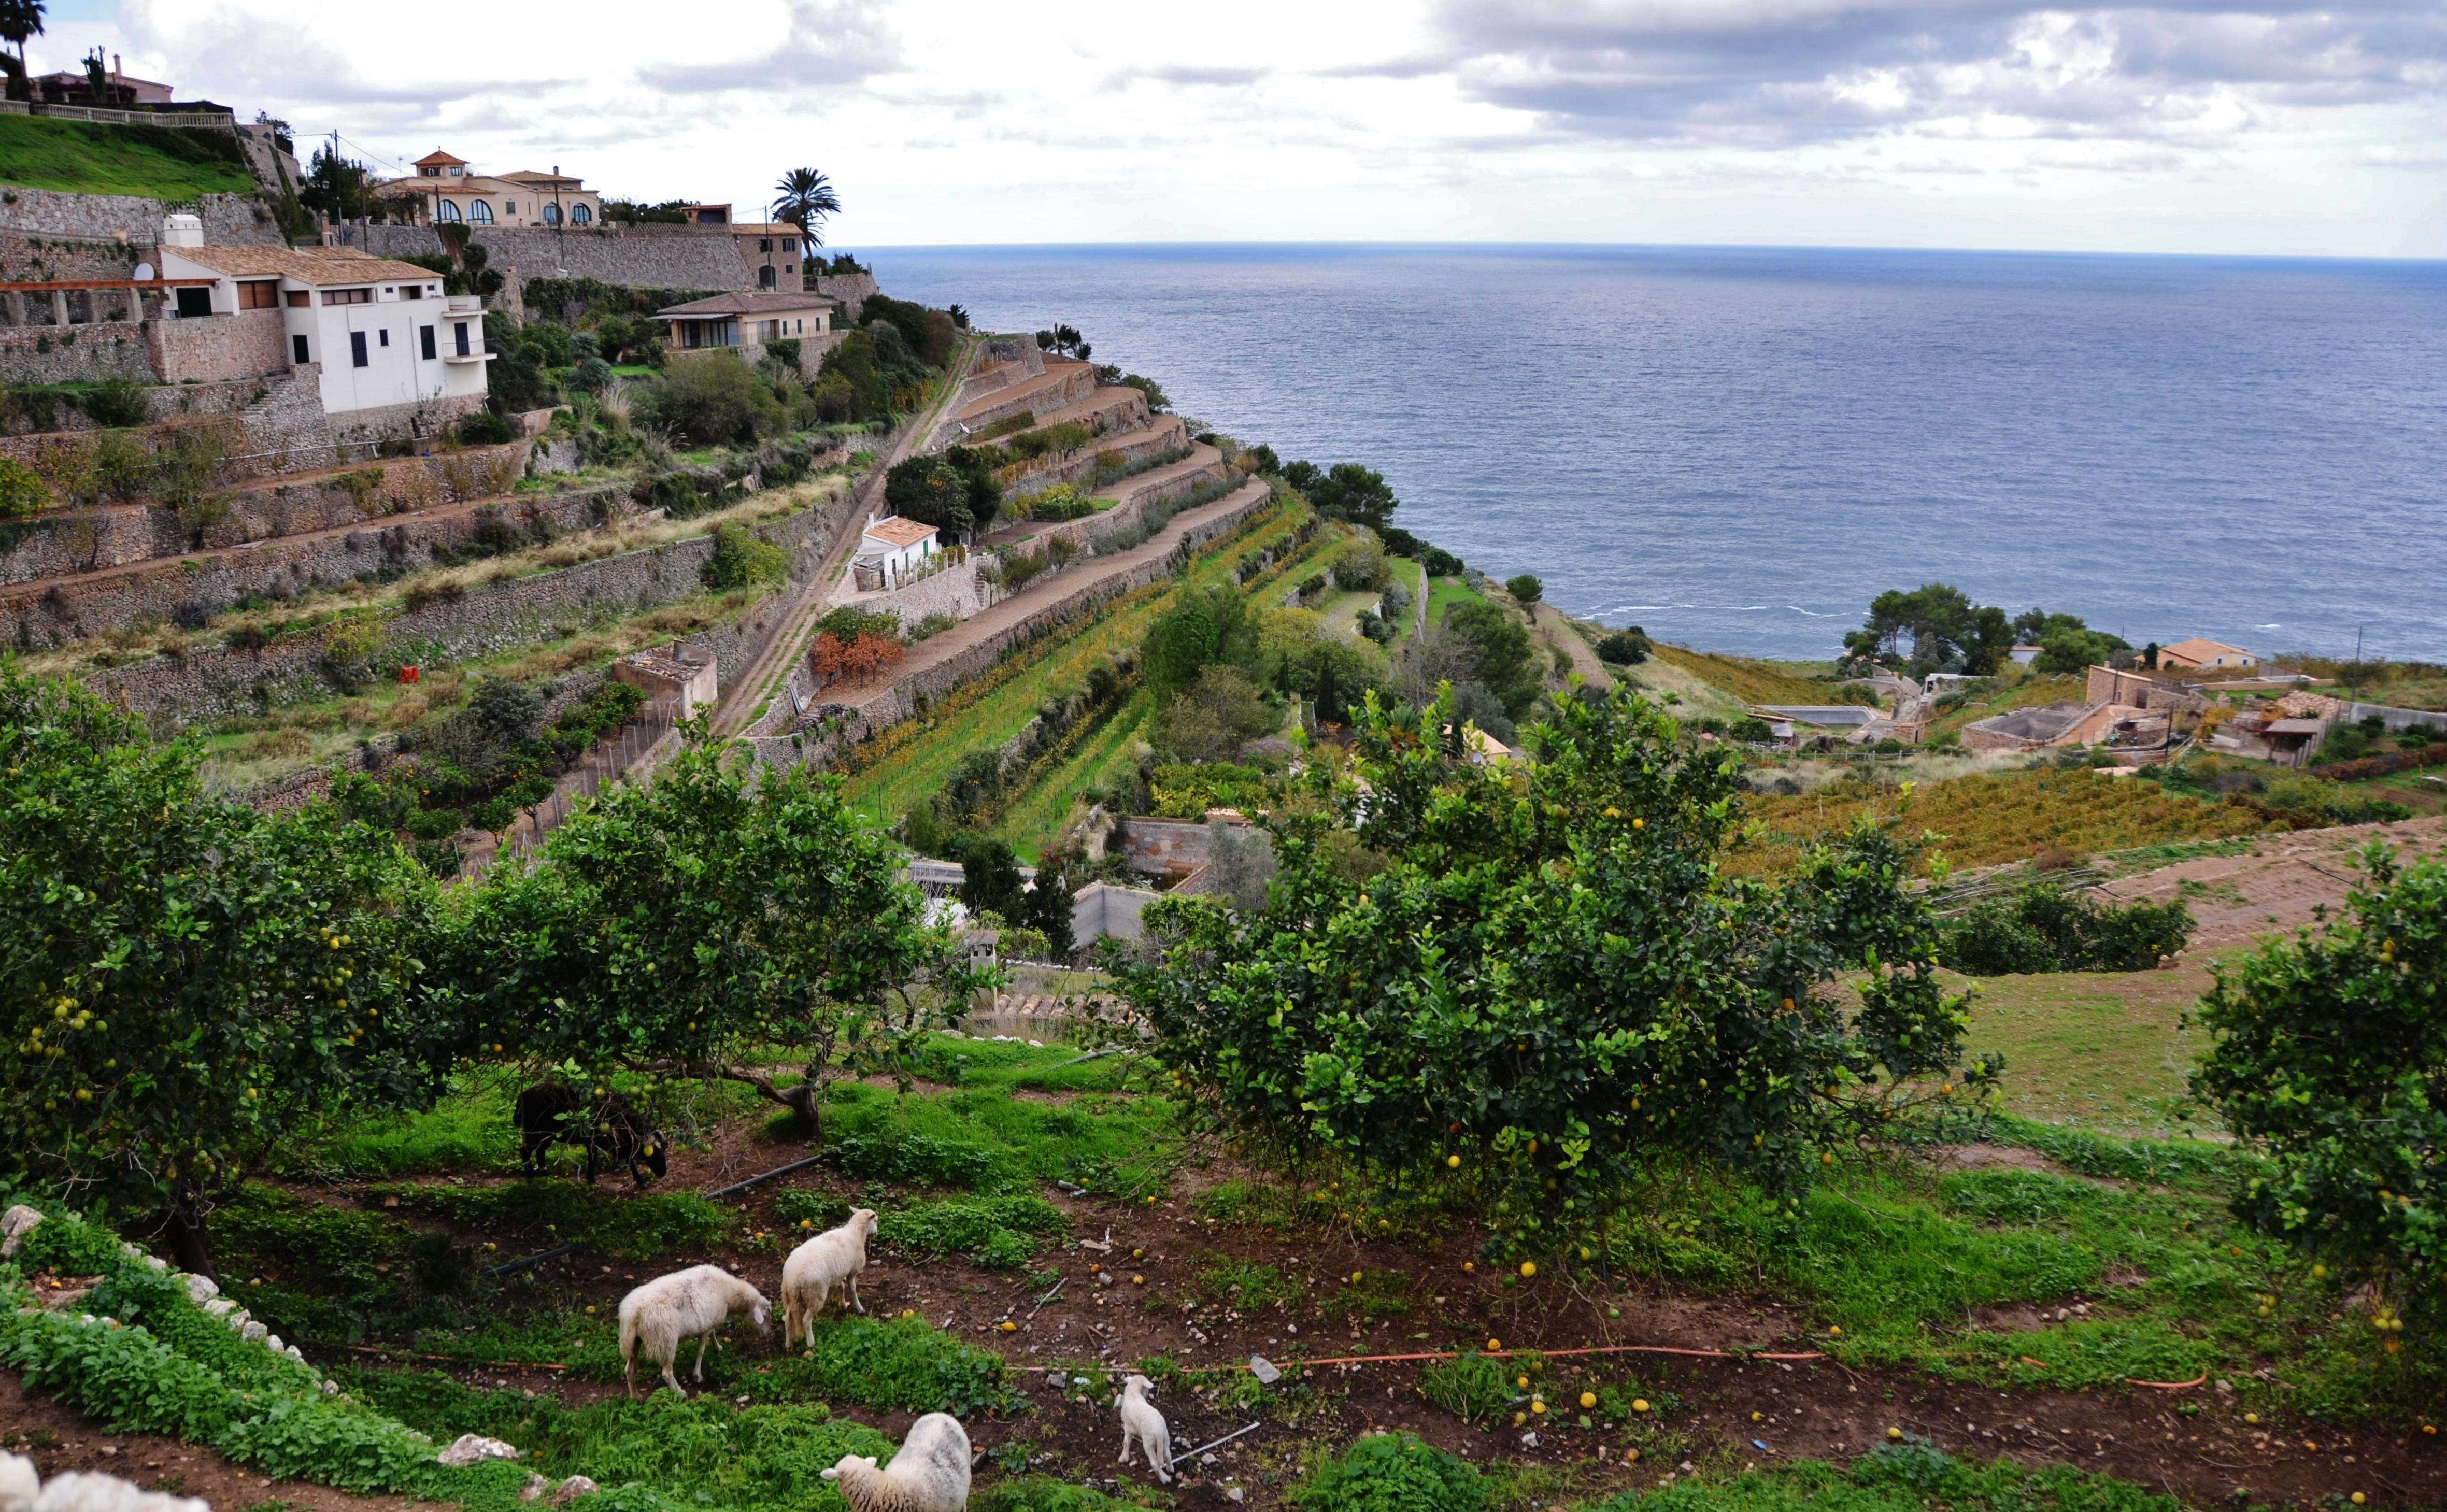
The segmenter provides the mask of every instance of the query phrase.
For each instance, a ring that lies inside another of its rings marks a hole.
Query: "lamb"
[[[619,1303],[620,1349],[630,1395],[635,1397],[635,1356],[641,1343],[648,1358],[660,1366],[662,1381],[685,1395],[673,1371],[676,1351],[685,1340],[693,1336],[700,1343],[693,1376],[700,1385],[707,1341],[730,1317],[747,1312],[761,1335],[769,1333],[770,1311],[767,1299],[749,1283],[710,1263],[661,1276],[634,1289]]]
[[[786,1349],[804,1338],[807,1349],[814,1347],[814,1325],[835,1287],[844,1287],[847,1299],[862,1314],[866,1311],[857,1294],[856,1279],[866,1264],[866,1242],[879,1226],[875,1210],[859,1208],[840,1226],[816,1236],[797,1247],[785,1263],[782,1278],[782,1299],[785,1313],[784,1344]]]
[[[823,1480],[834,1481],[852,1512],[960,1512],[967,1505],[973,1455],[969,1439],[957,1418],[938,1411],[917,1419],[889,1467],[879,1471],[875,1457],[844,1456],[833,1466],[821,1472]]]
[[[1134,1438],[1160,1484],[1170,1484],[1169,1466],[1173,1460],[1168,1427],[1163,1416],[1148,1400],[1155,1388],[1147,1376],[1133,1373],[1126,1378],[1118,1404],[1122,1428],[1122,1451],[1117,1464],[1128,1465]]]
[[[145,1490],[123,1479],[101,1473],[69,1471],[53,1476],[47,1484],[39,1484],[32,1465],[17,1455],[0,1456],[0,1512],[212,1512],[207,1503],[200,1499],[177,1497]]]

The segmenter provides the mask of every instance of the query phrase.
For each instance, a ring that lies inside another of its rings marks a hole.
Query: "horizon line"
[[[1687,252],[1917,255],[1921,255],[2365,264],[2447,267],[2447,256],[2414,257],[2334,253],[2244,253],[1925,246],[1921,245],[1783,243],[1770,242],[1542,240],[1481,241],[1443,240],[1306,240],[1176,238],[1149,240],[989,242],[906,242],[863,244],[875,252],[1023,252],[1147,250],[1228,250],[1568,252]],[[838,252],[847,248],[818,243],[818,251]]]

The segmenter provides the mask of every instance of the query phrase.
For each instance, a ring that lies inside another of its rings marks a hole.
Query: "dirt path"
[[[947,374],[934,405],[879,456],[866,480],[858,486],[836,541],[791,600],[779,626],[754,662],[722,692],[711,725],[716,737],[735,735],[759,718],[826,610],[831,587],[848,555],[855,549],[865,516],[880,499],[891,465],[927,447],[948,420],[952,404],[983,349],[981,341],[965,340],[956,368]]]
[[[2191,949],[2237,944],[2267,934],[2294,931],[2316,923],[2315,909],[2324,907],[2332,918],[2351,889],[2363,879],[2354,855],[2375,840],[2390,844],[2408,857],[2438,854],[2447,847],[2447,817],[2431,817],[2389,824],[2352,826],[2257,837],[2246,852],[2189,860],[2103,884],[2099,891],[2122,901],[2184,899],[2198,923]]]
[[[1541,601],[1532,607],[1533,618],[1549,642],[1565,651],[1572,661],[1574,669],[1586,678],[1588,686],[1600,691],[1611,690],[1615,678],[1585,639],[1571,627],[1560,611]]]

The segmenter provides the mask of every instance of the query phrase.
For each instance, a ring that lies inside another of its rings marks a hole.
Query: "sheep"
[[[875,1210],[855,1208],[844,1224],[813,1237],[796,1248],[787,1260],[782,1273],[782,1298],[785,1316],[784,1348],[799,1343],[804,1330],[806,1347],[814,1348],[814,1324],[835,1287],[844,1287],[849,1304],[865,1313],[855,1283],[866,1264],[866,1243],[879,1225]]]
[[[761,1336],[769,1333],[770,1311],[767,1299],[747,1282],[710,1263],[661,1276],[632,1290],[619,1303],[620,1351],[630,1395],[635,1398],[635,1355],[641,1343],[649,1359],[659,1365],[663,1381],[685,1396],[673,1371],[677,1351],[686,1338],[694,1337],[700,1342],[693,1376],[702,1385],[702,1369],[707,1341],[730,1317],[747,1312]]]
[[[202,1499],[175,1497],[143,1489],[123,1479],[102,1473],[70,1471],[53,1476],[30,1502],[31,1512],[212,1512],[208,1503]]]
[[[1148,1400],[1155,1388],[1147,1376],[1133,1373],[1126,1378],[1118,1404],[1122,1428],[1122,1450],[1117,1464],[1128,1465],[1134,1438],[1160,1484],[1170,1484],[1169,1466],[1172,1462],[1171,1444],[1167,1421]]]
[[[959,1512],[967,1505],[973,1456],[969,1439],[957,1418],[938,1411],[917,1419],[889,1467],[879,1471],[876,1457],[848,1455],[820,1473],[824,1480],[834,1482],[852,1512]]]
[[[29,1512],[41,1487],[38,1472],[30,1460],[18,1454],[0,1452],[0,1512]]]

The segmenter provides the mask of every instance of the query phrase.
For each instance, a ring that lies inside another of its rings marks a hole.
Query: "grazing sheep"
[[[0,1512],[28,1512],[41,1488],[38,1472],[30,1460],[13,1453],[0,1453]]]
[[[53,1476],[29,1502],[33,1512],[212,1512],[208,1503],[201,1499],[178,1497],[148,1491],[122,1479],[103,1473],[71,1471]]]
[[[855,1288],[858,1276],[866,1266],[866,1241],[877,1231],[878,1219],[875,1210],[855,1208],[844,1224],[813,1237],[796,1248],[785,1263],[782,1277],[782,1299],[785,1316],[784,1344],[786,1349],[804,1338],[807,1348],[814,1348],[814,1323],[836,1286],[844,1288],[845,1298],[863,1314],[865,1311]]]
[[[875,1456],[844,1456],[835,1465],[821,1472],[824,1480],[833,1481],[853,1512],[959,1512],[967,1505],[973,1455],[969,1440],[958,1419],[939,1411],[918,1418],[888,1468],[879,1470]]]
[[[663,1381],[685,1395],[673,1371],[676,1351],[685,1339],[695,1337],[699,1343],[693,1379],[703,1384],[702,1366],[708,1340],[731,1316],[748,1312],[760,1334],[769,1333],[770,1312],[767,1299],[749,1283],[710,1263],[662,1276],[633,1289],[619,1303],[620,1349],[630,1395],[635,1396],[634,1359],[641,1343],[648,1358],[659,1366]]]
[[[1148,1400],[1155,1389],[1148,1377],[1134,1373],[1126,1378],[1118,1406],[1122,1427],[1122,1451],[1117,1463],[1126,1466],[1129,1462],[1131,1446],[1134,1439],[1160,1483],[1169,1484],[1172,1455],[1168,1427],[1161,1413]]]
[[[627,1167],[638,1188],[668,1173],[667,1143],[625,1095],[607,1091],[587,1104],[575,1089],[559,1083],[542,1083],[523,1090],[514,1104],[513,1122],[522,1134],[521,1168],[528,1176],[542,1176],[549,1148],[557,1141],[566,1140],[579,1145],[585,1155],[584,1177],[592,1184],[604,1168]]]

